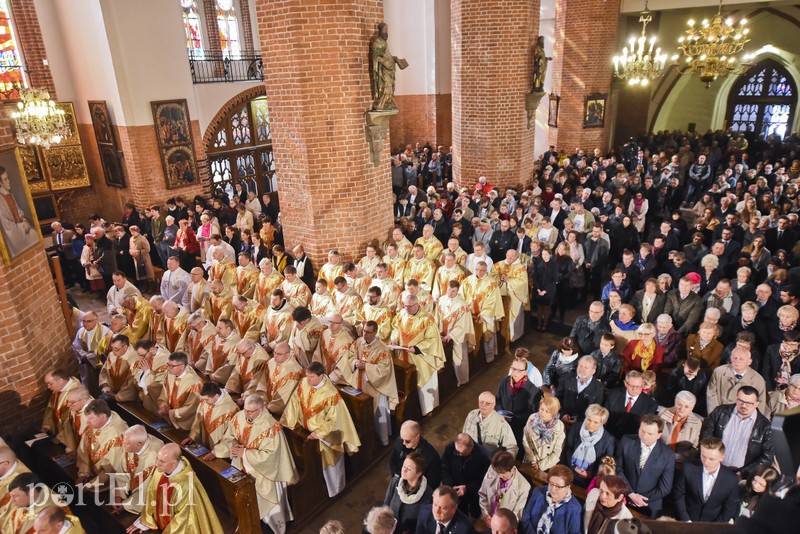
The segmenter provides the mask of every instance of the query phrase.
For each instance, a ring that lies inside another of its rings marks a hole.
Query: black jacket
[[[599,348],[601,339],[603,334],[610,332],[609,320],[604,316],[599,320],[599,324],[592,330],[590,327],[590,320],[588,315],[582,315],[577,318],[571,331],[570,336],[577,341],[580,349],[580,354],[588,354]]]
[[[597,473],[597,469],[601,462],[601,459],[605,456],[609,456],[613,457],[615,449],[616,443],[614,436],[604,428],[604,434],[594,446],[596,462],[587,469],[589,475],[587,478],[583,478],[573,471],[574,477],[573,483],[586,488]],[[572,468],[571,459],[574,452],[581,443],[580,432],[582,424],[577,422],[570,427],[564,444],[561,463]]]
[[[511,393],[509,384],[511,379],[508,375],[500,381],[496,397],[497,401],[496,410],[503,410],[511,412],[514,414],[509,423],[513,431],[518,443],[522,443],[522,434],[524,426],[531,414],[538,410],[540,401],[542,396],[542,391],[528,380],[527,380],[516,394]]]
[[[782,363],[782,359],[780,353],[780,342],[769,346],[766,351],[762,360],[760,369],[760,373],[766,384],[767,391],[772,391],[776,389],[777,384],[776,377],[780,372]],[[794,374],[800,373],[800,356],[796,356],[790,364],[790,376]]]
[[[435,489],[440,485],[442,473],[441,460],[436,450],[431,444],[421,437],[418,446],[414,449],[406,448],[400,438],[395,441],[390,458],[390,468],[392,476],[399,474],[403,463],[406,457],[412,452],[418,452],[423,456],[427,467],[424,473],[429,486]]]
[[[679,521],[727,522],[737,516],[739,511],[738,478],[734,472],[725,466],[721,466],[710,494],[708,500],[704,501],[703,488],[703,473],[704,467],[696,460],[684,462],[681,470],[676,473],[674,489],[674,497]]]
[[[742,478],[746,478],[757,465],[771,465],[774,458],[774,445],[772,431],[769,420],[761,412],[756,412],[756,419],[746,453],[744,464],[738,471],[742,474]],[[722,439],[724,431],[736,408],[736,404],[728,404],[716,407],[704,421],[701,433],[701,438],[712,436]]]
[[[584,419],[586,410],[590,404],[602,404],[604,393],[604,389],[603,385],[597,378],[593,377],[591,382],[578,394],[578,380],[577,375],[573,373],[571,376],[562,378],[559,382],[556,395],[561,404],[561,415],[569,415],[575,417],[580,421]]]
[[[627,395],[627,391],[624,387],[620,387],[609,392],[604,405],[610,412],[609,418],[606,427],[613,435],[619,439],[626,434],[636,434],[639,429],[639,422],[642,416],[649,414],[657,414],[658,404],[651,396],[641,393],[633,404],[630,412],[626,412],[625,408]]]
[[[619,385],[621,376],[621,357],[613,348],[605,357],[599,348],[591,352],[597,364],[597,369],[595,375],[604,384],[607,389],[611,389],[615,388]]]
[[[470,513],[471,504],[473,514],[479,511],[479,499],[478,492],[485,476],[491,464],[490,460],[479,446],[474,446],[471,454],[467,458],[456,454],[455,443],[450,443],[446,447],[442,456],[442,470],[441,483],[452,487],[462,485],[466,486],[465,494],[459,501],[459,509],[466,514]]]

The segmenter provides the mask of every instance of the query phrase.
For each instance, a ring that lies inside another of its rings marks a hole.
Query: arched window
[[[0,0],[0,101],[20,99],[19,88],[27,86],[18,43],[13,25],[9,2],[8,0]]]
[[[187,49],[191,55],[202,56],[203,52],[201,22],[197,10],[196,0],[180,0],[183,11],[183,22],[185,33]]]
[[[797,100],[797,85],[786,69],[776,61],[767,59],[752,67],[733,84],[728,103],[727,125],[735,132],[767,137],[775,134],[782,139],[790,132]]]
[[[220,44],[222,52],[228,55],[236,56],[240,53],[239,32],[238,20],[234,8],[234,0],[216,0],[218,10],[217,19],[220,38]]]
[[[274,179],[275,167],[273,158],[269,116],[266,97],[261,96],[245,103],[229,112],[213,135],[211,145],[207,149],[210,174],[214,189],[222,188],[232,197],[236,182],[245,181],[249,187],[254,181],[259,195],[275,190],[276,183]]]

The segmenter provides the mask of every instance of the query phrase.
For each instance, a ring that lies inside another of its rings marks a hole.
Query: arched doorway
[[[782,139],[791,132],[797,98],[797,87],[795,81],[785,67],[773,59],[766,59],[753,67],[745,74],[739,77],[734,84],[728,98],[727,124],[733,132],[743,133],[750,137],[777,135]]]
[[[209,175],[213,190],[224,189],[231,197],[237,183],[242,182],[245,190],[249,190],[253,183],[256,185],[258,196],[276,190],[275,166],[273,157],[269,115],[266,96],[257,96],[231,108],[220,120],[216,121],[216,127],[207,138],[207,159],[209,167]]]

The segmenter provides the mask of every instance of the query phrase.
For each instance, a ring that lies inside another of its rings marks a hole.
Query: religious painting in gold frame
[[[191,185],[199,179],[188,106],[186,98],[176,100],[151,102],[154,120],[154,124],[167,190]]]
[[[83,153],[82,147],[78,144],[74,146],[65,146],[57,145],[42,151],[42,165],[45,176],[50,182],[52,191],[59,191],[90,186],[90,180]]]
[[[43,240],[27,179],[23,171],[24,167],[22,157],[18,148],[13,145],[0,149],[0,252],[6,265],[11,266],[24,253],[39,244]]]

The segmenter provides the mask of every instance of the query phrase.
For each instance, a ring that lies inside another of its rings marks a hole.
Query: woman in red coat
[[[637,332],[638,339],[630,341],[623,352],[622,366],[625,373],[631,370],[636,370],[641,372],[652,370],[658,373],[663,363],[664,349],[655,342],[656,328],[650,323],[644,323],[638,327]]]

